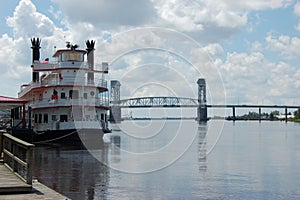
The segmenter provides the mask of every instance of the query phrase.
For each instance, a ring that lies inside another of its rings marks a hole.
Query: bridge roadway
[[[117,101],[112,101],[111,106],[119,109],[119,119],[121,116],[121,108],[177,108],[182,107],[187,108],[191,107],[192,108],[201,108],[199,113],[203,112],[207,113],[208,108],[232,108],[232,120],[235,121],[236,119],[236,108],[259,108],[259,116],[261,116],[261,108],[274,108],[285,109],[285,120],[287,123],[288,117],[288,109],[296,109],[300,108],[300,106],[290,105],[258,105],[236,104],[229,104],[223,105],[219,104],[205,104],[199,105],[198,99],[187,98],[181,97],[141,97],[137,98],[124,99]]]
[[[187,98],[181,97],[138,97],[140,98],[135,98],[125,99],[115,102],[111,102],[112,106],[114,106],[122,108],[148,108],[171,107],[169,108],[176,107],[199,107],[198,100],[198,99]],[[207,109],[208,108],[233,108],[231,109],[238,108],[271,108],[296,109],[300,108],[300,106],[292,105],[264,105],[236,104],[228,104],[224,105],[218,104],[206,104]]]

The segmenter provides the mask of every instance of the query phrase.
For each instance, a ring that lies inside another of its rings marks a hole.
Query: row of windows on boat
[[[67,97],[65,92],[61,92],[60,94],[60,98],[63,99],[68,99],[66,98],[75,99],[79,99],[79,91],[77,90],[69,90],[69,96]],[[52,95],[51,98],[53,100],[57,100],[59,97],[58,91],[54,90]],[[88,93],[83,93],[83,98],[86,99],[88,98]],[[95,96],[95,92],[93,91],[91,91],[90,94],[91,97],[94,97]],[[43,98],[43,96],[41,93],[39,96],[39,97],[40,102]]]
[[[99,119],[99,115],[96,115],[94,120],[89,116],[91,115],[80,116],[79,118],[79,116],[69,119],[68,119],[68,115],[64,114],[58,116],[56,115],[51,115],[51,118],[52,122],[58,122],[56,121],[63,122],[68,122],[68,120],[82,120],[87,121],[97,120],[107,121],[107,115],[102,113]],[[47,113],[43,114],[34,114],[34,122],[37,123],[47,123],[49,122],[49,118]]]

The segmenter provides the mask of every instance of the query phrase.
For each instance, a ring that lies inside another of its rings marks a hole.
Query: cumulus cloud
[[[267,48],[268,50],[273,51],[279,52],[280,55],[287,59],[294,59],[299,57],[300,53],[300,38],[298,37],[291,37],[286,35],[274,36],[270,34],[264,39],[266,40]]]
[[[16,96],[20,85],[22,84],[24,79],[26,75],[30,75],[31,68],[30,67],[30,51],[29,46],[25,52],[24,44],[26,44],[23,38],[21,38],[14,40],[5,33],[0,39],[0,52],[2,52],[0,56],[0,79],[6,84],[2,84],[1,87],[2,95]],[[25,64],[28,63],[28,65]]]
[[[112,0],[108,1],[102,0],[90,0],[83,3],[81,0],[74,0],[71,2],[68,0],[53,0],[53,2],[57,3],[71,22],[76,23],[79,21],[82,22],[86,22],[96,24],[100,24],[110,26],[116,26],[123,25],[136,26],[146,24],[152,20],[155,15],[155,11],[152,4],[149,0]]]
[[[103,28],[112,32],[116,32],[121,31],[129,27],[144,26],[156,26],[172,28],[185,33],[197,39],[201,38],[205,43],[218,42],[229,38],[243,27],[247,25],[249,12],[256,10],[273,9],[287,6],[292,2],[289,0],[277,0],[259,1],[261,0],[247,1],[219,0],[218,1],[202,0],[195,1],[185,0],[174,0],[170,1],[158,0],[137,0],[133,1],[129,0],[116,1],[92,0],[82,5],[82,1],[76,0],[71,3],[67,0],[53,0],[61,9],[58,14],[64,13],[66,20],[64,24],[70,29],[78,30],[78,28],[87,27],[87,30],[92,30],[95,32],[102,32]]]
[[[53,35],[54,31],[56,30],[55,26],[51,20],[46,16],[42,14],[37,12],[36,9],[35,5],[29,0],[21,0],[19,4],[16,8],[14,12],[12,17],[8,17],[7,20],[7,24],[13,29],[14,37],[17,38],[22,37],[26,38],[27,37],[31,37],[37,33],[38,33],[42,36],[48,36]]]
[[[300,16],[300,2],[297,2],[294,6],[294,14],[298,16]]]
[[[215,1],[205,0],[194,1],[186,0],[175,0],[171,1],[157,0],[152,0],[157,11],[158,19],[156,21],[158,25],[171,27],[184,32],[197,39],[200,39],[208,44],[211,42],[219,42],[229,38],[240,30],[240,28],[249,25],[249,21],[248,17],[250,12],[270,9],[275,9],[285,7],[291,4],[293,0],[273,0],[263,1],[259,0],[247,1],[225,0],[219,0]]]
[[[296,30],[300,31],[300,21],[299,19],[298,23],[295,28]]]
[[[300,17],[300,2],[297,2],[294,6],[294,13],[295,15]],[[296,30],[300,31],[300,20],[299,20],[297,25],[295,27]]]
[[[274,63],[265,58],[263,54],[259,52],[254,52],[250,54],[233,52],[234,53],[228,53],[225,62],[220,64],[220,69],[224,82],[227,94],[228,102],[245,104],[250,103],[261,103],[270,104],[274,103],[281,104],[292,104],[300,98],[298,91],[299,89],[299,79],[300,69],[283,62]],[[289,99],[285,97],[292,97]]]
[[[229,7],[234,10],[258,10],[271,9],[275,9],[289,6],[294,1],[292,0],[263,0],[265,1],[257,0],[245,1],[227,0],[221,0],[219,1],[225,4]]]
[[[242,11],[233,11],[226,8],[226,4],[220,1],[216,2],[208,1],[201,1],[179,0],[169,1],[157,0],[153,0],[157,13],[159,17],[158,24],[168,26],[192,35],[195,37],[197,35],[203,39],[204,38],[210,41],[216,41],[220,39],[228,37],[231,33],[236,31],[240,26],[244,26],[247,21],[247,13]],[[218,34],[222,30],[222,34],[227,32],[230,34],[223,34],[222,36]]]

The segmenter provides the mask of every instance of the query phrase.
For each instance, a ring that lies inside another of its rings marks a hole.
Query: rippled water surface
[[[104,142],[96,149],[86,150],[69,146],[37,146],[35,152],[35,163],[34,176],[41,182],[61,193],[73,199],[300,199],[300,124],[279,122],[239,122],[211,121],[206,124],[199,125],[194,121],[162,121],[157,120],[153,121],[126,121],[119,125],[112,125],[113,132],[104,136]]]

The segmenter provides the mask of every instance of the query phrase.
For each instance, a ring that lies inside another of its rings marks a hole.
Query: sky
[[[17,97],[20,85],[31,82],[31,38],[38,37],[42,39],[41,47],[41,58],[52,57],[55,48],[64,48],[67,41],[78,45],[85,50],[85,40],[96,40],[95,61],[98,68],[102,62],[109,62],[109,74],[105,77],[110,80],[120,80],[122,98],[153,96],[173,96],[197,98],[197,78],[205,78],[207,87],[207,101],[211,104],[225,103],[244,104],[300,105],[300,2],[293,0],[246,0],[242,1],[230,0],[166,0],[112,0],[108,1],[100,0],[91,0],[84,2],[80,0],[1,0],[0,13],[0,79],[2,83],[0,87],[0,95],[6,96]]]

